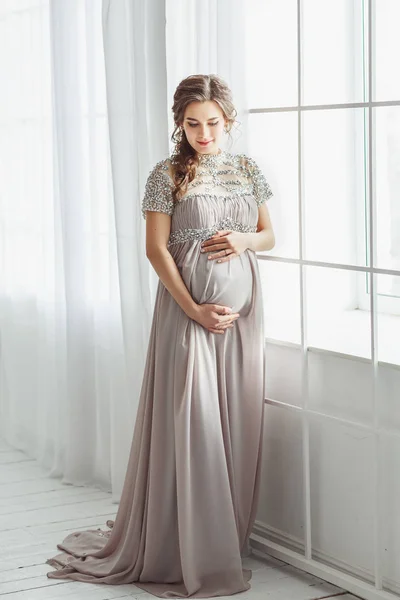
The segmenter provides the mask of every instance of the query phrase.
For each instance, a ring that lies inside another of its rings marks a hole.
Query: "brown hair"
[[[223,111],[226,122],[225,130],[229,133],[234,123],[237,112],[233,104],[231,90],[222,78],[214,74],[207,75],[197,74],[189,76],[181,81],[177,87],[173,98],[174,102],[172,108],[175,126],[171,139],[175,144],[175,148],[171,157],[172,175],[175,186],[172,195],[175,202],[179,200],[186,192],[188,184],[195,178],[199,161],[197,153],[189,143],[182,125],[186,106],[194,101],[215,101]]]

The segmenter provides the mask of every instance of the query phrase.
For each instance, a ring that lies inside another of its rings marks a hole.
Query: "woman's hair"
[[[177,87],[173,98],[174,102],[172,108],[175,126],[171,139],[175,144],[175,148],[171,157],[172,171],[175,188],[172,193],[173,199],[176,203],[185,193],[189,183],[195,178],[199,161],[197,153],[189,143],[182,125],[186,108],[193,101],[214,101],[219,105],[224,114],[226,122],[225,131],[230,132],[235,120],[237,113],[232,101],[232,93],[228,86],[222,78],[213,74],[207,75],[197,74],[189,76],[181,81]]]

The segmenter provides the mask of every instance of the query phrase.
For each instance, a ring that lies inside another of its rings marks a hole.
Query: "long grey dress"
[[[227,262],[218,263],[200,252],[200,242],[222,229],[256,232],[259,205],[273,195],[266,180],[253,158],[221,151],[215,155],[202,155],[196,177],[191,183],[184,198],[175,205],[171,199],[172,183],[168,171],[169,158],[156,164],[148,177],[142,207],[144,218],[147,210],[164,212],[172,216],[168,248],[190,293],[197,303],[215,303],[229,306],[241,316],[223,335],[211,333],[187,316],[159,280],[142,387],[125,481],[115,521],[106,521],[109,529],[80,531],[69,534],[57,547],[63,552],[45,561],[57,569],[48,573],[47,577],[108,584],[132,584],[161,598],[200,598],[233,594],[250,589],[251,570],[242,568],[242,559],[248,548],[248,540],[255,518],[259,490],[264,408],[264,389],[263,308],[258,264],[254,251],[248,250]]]

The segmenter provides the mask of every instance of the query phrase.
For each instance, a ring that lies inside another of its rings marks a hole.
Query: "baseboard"
[[[322,578],[329,580],[330,570],[336,570],[338,576],[331,582],[347,590],[345,585],[336,583],[343,573],[344,583],[347,576],[360,581],[360,585],[359,595],[366,598],[370,597],[394,599],[392,593],[400,597],[400,584],[394,580],[387,578],[383,578],[383,584],[385,591],[374,589],[374,575],[370,571],[350,565],[317,549],[313,549],[313,560],[320,565],[328,567]],[[304,557],[305,546],[303,540],[287,533],[256,520],[253,529],[249,542],[251,547],[263,553],[272,555],[289,564],[299,563],[291,553],[295,553],[300,557]],[[315,575],[315,568],[304,563],[300,567],[299,564],[294,565]],[[281,546],[279,556],[273,550],[268,548],[268,542]],[[378,595],[364,596],[360,593],[367,591],[365,586],[371,587],[371,592],[377,591]],[[266,545],[263,548],[260,544],[260,539],[265,540]],[[351,590],[348,591],[357,594],[353,585]]]

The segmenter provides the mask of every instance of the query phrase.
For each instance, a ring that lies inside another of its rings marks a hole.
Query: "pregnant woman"
[[[57,568],[47,577],[117,585],[130,583],[160,598],[200,598],[235,594],[250,589],[251,570],[242,567],[256,513],[259,492],[264,410],[264,342],[262,297],[256,250],[270,250],[274,245],[274,234],[265,202],[273,193],[253,158],[224,151],[219,146],[225,132],[230,131],[236,115],[228,85],[218,76],[192,75],[179,83],[173,99],[175,153],[156,164],[148,177],[142,207],[146,223],[146,251],[159,279],[143,382],[125,481],[115,521],[107,521],[108,529],[71,532],[58,547],[63,552],[45,562]]]

